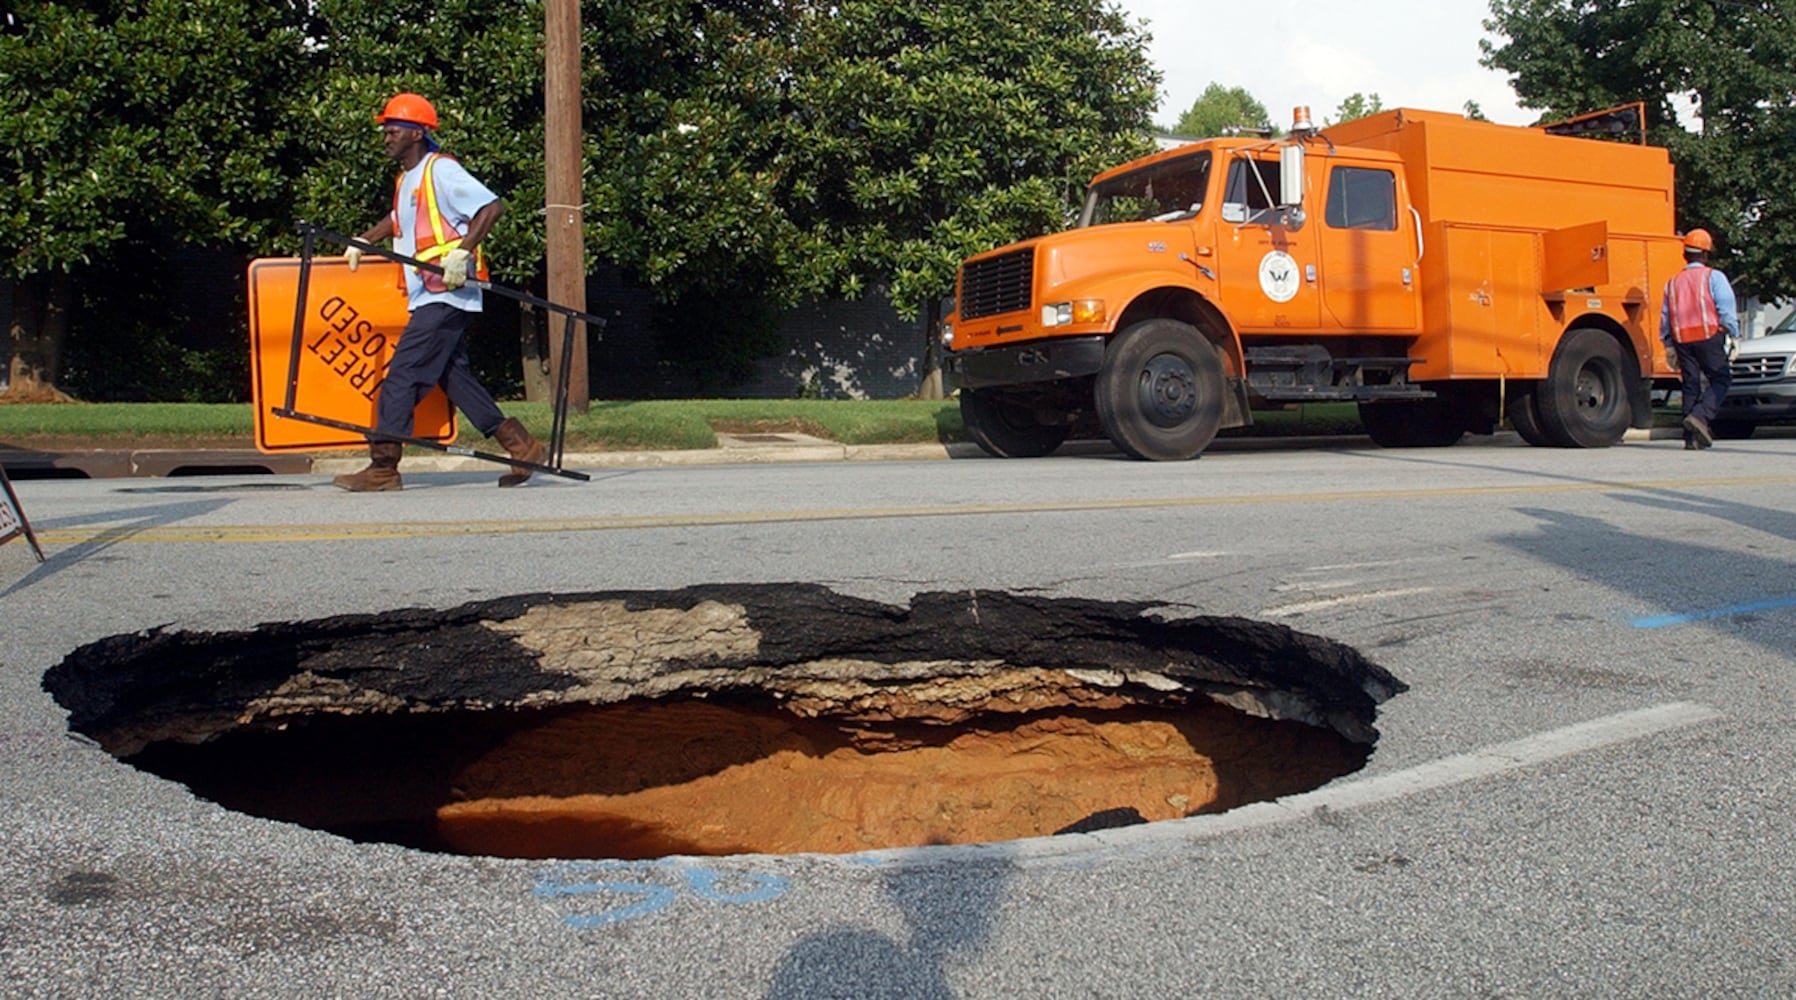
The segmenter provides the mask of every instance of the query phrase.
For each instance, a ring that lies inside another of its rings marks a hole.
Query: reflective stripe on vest
[[[437,158],[447,154],[429,153],[425,158],[416,200],[413,224],[415,259],[428,262],[435,261],[461,245],[463,234],[447,223],[440,210],[434,184],[433,169]],[[414,268],[428,291],[439,292],[447,290],[439,274]],[[393,222],[396,235],[402,233],[399,198],[404,176],[402,172],[395,182]],[[475,250],[475,277],[482,281],[490,280],[484,252],[478,246]]]
[[[1677,343],[1694,343],[1706,340],[1722,329],[1720,318],[1710,285],[1711,268],[1703,266],[1685,268],[1669,281],[1667,288],[1670,322]]]

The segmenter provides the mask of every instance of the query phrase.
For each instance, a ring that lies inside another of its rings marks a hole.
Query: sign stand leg
[[[38,562],[42,563],[46,560],[43,551],[25,514],[3,465],[0,465],[0,488],[4,491],[6,503],[10,506],[10,512],[16,516],[20,530],[35,554]],[[11,535],[0,536],[0,545]]]

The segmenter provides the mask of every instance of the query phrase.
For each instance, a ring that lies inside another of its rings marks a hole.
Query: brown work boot
[[[508,417],[498,426],[493,435],[512,458],[541,465],[546,459],[546,447],[534,438],[517,418]],[[510,472],[500,477],[497,484],[501,487],[511,487],[521,484],[531,477],[533,469],[513,465]]]
[[[1713,441],[1713,435],[1710,425],[1700,417],[1694,416],[1686,416],[1681,423],[1684,429],[1692,435],[1699,449],[1711,447]]]
[[[403,448],[400,442],[370,442],[370,465],[358,473],[338,475],[332,479],[333,485],[352,492],[396,491],[402,489],[401,478],[397,468]]]

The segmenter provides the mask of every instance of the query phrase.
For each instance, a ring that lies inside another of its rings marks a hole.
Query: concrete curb
[[[101,478],[160,477],[218,474],[334,475],[358,471],[366,465],[366,456],[354,452],[326,455],[300,453],[269,455],[252,449],[170,450],[148,449],[39,452],[0,449],[0,464],[17,479],[73,477]],[[714,465],[878,461],[936,461],[988,458],[977,445],[966,443],[941,444],[849,445],[796,434],[758,434],[741,436],[719,435],[719,447],[709,449],[629,452],[580,452],[565,454],[562,466],[569,469],[634,469]],[[1364,435],[1217,438],[1209,452],[1340,449],[1373,447]],[[403,471],[420,473],[494,470],[496,464],[458,455],[422,452],[405,456]],[[1121,454],[1107,441],[1080,441],[1063,444],[1055,456],[1113,456]],[[1682,438],[1680,427],[1627,430],[1624,443]],[[1487,437],[1469,437],[1462,445],[1519,445],[1520,437],[1510,430]]]

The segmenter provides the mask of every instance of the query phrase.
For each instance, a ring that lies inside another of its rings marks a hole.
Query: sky
[[[1352,93],[1378,94],[1384,108],[1407,107],[1441,111],[1461,111],[1466,101],[1475,100],[1493,123],[1531,125],[1537,113],[1520,109],[1503,73],[1481,67],[1478,42],[1487,36],[1481,23],[1489,14],[1489,0],[1252,0],[1218,3],[1201,0],[1115,0],[1128,17],[1149,22],[1151,59],[1163,74],[1162,102],[1153,120],[1169,128],[1212,82],[1245,89],[1267,109],[1274,125],[1288,129],[1294,106],[1308,105],[1318,126]]]

